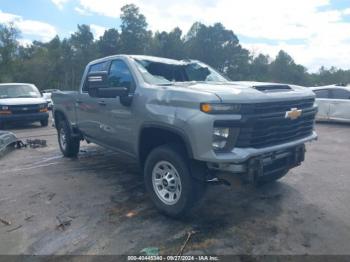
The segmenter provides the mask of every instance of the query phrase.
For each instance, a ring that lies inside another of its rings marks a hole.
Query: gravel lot
[[[83,144],[79,158],[75,160],[63,158],[59,152],[55,129],[51,127],[44,128],[34,124],[20,127],[9,127],[23,140],[30,138],[46,139],[48,146],[43,148],[13,150],[0,159],[0,219],[11,222],[10,226],[0,221],[0,254],[139,254],[141,250],[147,247],[158,247],[161,254],[176,254],[184,242],[189,231],[194,230],[198,232],[190,239],[185,249],[184,254],[350,254],[350,125],[317,124],[319,140],[307,146],[308,151],[304,165],[293,170],[279,182],[256,189],[245,187],[212,186],[209,190],[201,206],[195,210],[192,215],[181,221],[172,220],[161,215],[155,210],[145,194],[142,177],[136,163],[120,154],[92,145]]]

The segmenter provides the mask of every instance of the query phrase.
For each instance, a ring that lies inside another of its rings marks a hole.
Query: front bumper
[[[317,135],[315,131],[311,135],[304,138],[281,144],[263,148],[234,148],[231,152],[227,153],[217,153],[215,159],[209,159],[205,162],[220,163],[232,163],[237,164],[245,162],[251,158],[265,154],[270,152],[274,152],[298,146],[310,141],[317,140]]]
[[[294,147],[282,150],[267,153],[257,156],[251,158],[244,163],[240,164],[208,164],[209,169],[216,172],[216,176],[217,176],[223,173],[229,173],[239,175],[242,180],[249,183],[254,183],[259,180],[273,176],[277,174],[282,174],[288,172],[290,169],[300,165],[304,161],[305,157],[305,145],[303,144]]]
[[[49,114],[47,112],[43,112],[41,113],[37,113],[21,114],[3,115],[0,116],[0,123],[17,122],[33,122],[37,121],[46,120],[49,118]]]

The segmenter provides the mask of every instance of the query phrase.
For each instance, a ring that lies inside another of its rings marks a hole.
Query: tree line
[[[93,59],[116,54],[141,54],[158,56],[177,59],[195,59],[200,60],[212,66],[232,80],[246,80],[278,82],[311,86],[341,83],[346,84],[350,83],[350,70],[320,67],[319,72],[310,74],[304,66],[297,64],[289,54],[281,50],[275,58],[262,54],[255,56],[240,45],[239,40],[232,30],[228,30],[220,23],[208,26],[198,22],[194,23],[185,35],[178,26],[169,32],[153,32],[149,30],[146,18],[135,5],[129,4],[121,8],[121,25],[119,30],[113,28],[106,30],[102,36],[96,41],[88,25],[78,25],[77,31],[66,38],[62,39],[57,36],[48,42],[33,41],[31,45],[23,46],[19,45],[20,31],[12,24],[0,24],[0,82],[27,82],[36,84],[41,89],[47,89],[52,88],[64,90],[77,90],[85,65]]]

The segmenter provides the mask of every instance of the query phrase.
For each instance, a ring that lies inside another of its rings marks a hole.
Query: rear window
[[[109,63],[108,61],[104,62],[103,62],[91,65],[89,69],[89,72],[107,71],[108,71],[108,67]]]

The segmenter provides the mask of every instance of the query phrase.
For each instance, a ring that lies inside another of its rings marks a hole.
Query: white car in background
[[[345,122],[350,123],[350,86],[344,87],[346,86],[329,85],[331,86],[313,87],[311,88],[316,95],[316,102],[318,106],[318,112],[316,118],[317,121],[332,121]]]
[[[45,89],[47,90],[43,90],[42,93],[43,98],[47,101],[48,105],[48,109],[51,110],[52,110],[53,106],[53,102],[51,98],[53,92],[56,92],[60,90],[57,89]]]

